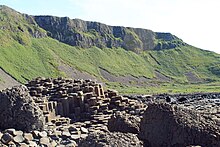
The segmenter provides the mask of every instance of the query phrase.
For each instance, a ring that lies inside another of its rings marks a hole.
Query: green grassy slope
[[[148,93],[171,92],[180,92],[181,90],[185,92],[208,91],[218,91],[218,83],[220,80],[220,55],[212,52],[206,51],[190,46],[180,46],[174,49],[153,51],[147,51],[137,54],[131,51],[127,51],[121,48],[104,48],[102,49],[95,47],[84,49],[67,45],[44,35],[45,31],[39,27],[30,17],[13,11],[9,9],[4,10],[0,9],[0,36],[0,67],[2,68],[20,82],[25,83],[26,81],[39,76],[49,77],[66,76],[63,72],[58,70],[58,61],[61,60],[66,64],[81,71],[84,71],[101,79],[100,68],[103,69],[116,76],[120,76],[131,75],[135,77],[148,77],[153,83],[156,76],[155,71],[159,72],[164,75],[171,78],[173,82],[167,83],[159,83],[154,87],[141,86],[141,88],[134,86],[126,86],[119,83],[113,83],[106,81],[108,86],[112,88],[115,88],[125,93],[134,92],[143,93],[150,92]],[[191,72],[203,80],[202,86],[188,84],[185,74]]]
[[[216,72],[217,73],[215,73],[212,68],[214,67],[218,67],[215,65],[219,65],[220,61],[220,55],[213,52],[203,50],[196,48],[192,46],[181,46],[183,47],[178,47],[174,49],[157,51],[153,51],[149,52],[150,55],[157,60],[156,64],[153,64],[154,68],[155,68],[165,75],[172,77],[178,81],[187,82],[186,76],[184,74],[188,72],[192,72],[198,76],[198,77],[203,79],[206,81],[212,81],[219,80],[220,74]]]

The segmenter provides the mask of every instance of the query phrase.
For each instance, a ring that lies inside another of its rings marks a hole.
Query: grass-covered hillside
[[[60,42],[47,36],[47,32],[38,26],[32,17],[21,14],[5,6],[0,6],[0,67],[3,69],[18,81],[22,83],[39,76],[50,77],[67,76],[66,71],[60,70],[59,65],[65,65],[94,76],[106,83],[107,86],[111,88],[115,88],[125,93],[140,93],[181,92],[195,92],[218,91],[218,83],[220,80],[220,55],[212,52],[206,51],[187,45],[179,45],[172,49],[164,49],[143,51],[137,54],[137,53],[120,48],[97,48],[99,47],[82,48],[75,46],[71,46]],[[0,76],[1,81],[4,81],[4,79]]]

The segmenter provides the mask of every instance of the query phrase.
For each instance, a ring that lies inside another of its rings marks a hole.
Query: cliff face
[[[117,47],[121,47],[125,49],[137,52],[145,50],[160,49],[167,48],[165,49],[175,48],[179,42],[183,42],[178,38],[169,33],[156,33],[150,30],[137,28],[129,28],[117,26],[109,26],[101,23],[95,22],[85,21],[77,19],[71,19],[67,17],[61,17],[63,18],[58,17],[48,16],[33,16],[38,25],[47,31],[49,36],[62,42],[74,46],[78,46],[84,48],[88,48],[94,46],[101,48],[106,47],[110,48]]]
[[[46,32],[38,26],[38,25],[33,18],[33,17],[30,16],[25,14],[22,14],[6,6],[2,5],[0,5],[0,31],[8,32],[6,33],[9,34],[13,34],[13,39],[18,40],[21,44],[25,44],[29,41],[28,38],[29,37],[39,38],[46,37]]]

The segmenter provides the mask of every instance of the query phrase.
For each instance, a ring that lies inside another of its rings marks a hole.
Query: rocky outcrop
[[[184,46],[187,44],[185,43],[180,39],[174,35],[173,35],[170,33],[156,33],[156,43],[157,41],[155,48],[154,46],[154,50],[170,49],[175,48],[180,46]]]
[[[42,129],[44,124],[44,119],[43,114],[39,107],[35,104],[32,98],[33,97],[30,97],[28,89],[24,86],[18,86],[11,89],[7,89],[1,92],[0,93],[0,129],[13,128],[28,131],[35,129],[38,130]]]
[[[109,132],[96,132],[98,133],[94,133],[87,135],[89,136],[82,140],[81,140],[79,144],[80,147],[89,147],[87,146],[96,147],[130,147],[130,146],[135,147],[143,147],[142,142],[138,139],[136,135],[130,133],[126,133],[114,132],[115,133]]]
[[[162,146],[171,147],[184,147],[188,145],[197,145],[215,147],[220,146],[220,128],[219,124],[215,123],[215,121],[210,121],[210,119],[207,119],[207,115],[211,114],[213,112],[209,112],[204,115],[197,111],[192,110],[190,106],[189,107],[183,107],[176,105],[172,105],[164,103],[153,103],[149,104],[141,122],[140,138],[144,140],[146,146],[153,147],[164,147]]]
[[[120,96],[116,90],[104,90],[101,84],[91,80],[87,80],[60,78],[53,79],[40,77],[31,81],[24,86],[15,87],[11,89],[7,89],[0,92],[0,146],[81,146],[129,146],[164,147],[182,147],[195,145],[215,147],[220,146],[220,111],[219,107],[220,103],[219,99],[220,93],[173,95],[164,94],[158,95]]]
[[[17,36],[13,36],[13,39],[17,40],[19,43],[23,44],[27,44],[27,38],[28,40],[30,36],[36,38],[42,38],[47,36],[46,31],[39,27],[39,26],[33,18],[32,16],[26,14],[22,14],[6,6],[2,5],[0,5],[0,13],[4,15],[0,15],[0,19],[2,23],[0,25],[0,30],[8,30],[14,33],[15,34],[17,34]]]
[[[137,117],[124,113],[117,113],[113,115],[112,115],[108,122],[108,127],[109,131],[128,133],[128,132],[131,133],[138,134],[139,132],[140,119],[141,120],[139,117]]]
[[[48,16],[35,16],[34,18],[38,25],[47,31],[49,36],[67,44],[74,46],[79,46],[83,48],[88,48],[94,46],[101,48],[106,47],[110,48],[119,47],[125,48],[126,50],[130,50],[138,53],[139,52],[144,50],[159,49],[168,49],[177,47],[179,45],[184,45],[180,39],[176,37],[169,33],[156,33],[150,30],[137,28],[129,28],[117,26],[109,26],[101,23],[95,22],[85,21],[77,19],[71,19],[67,17],[61,17],[63,18],[58,17]]]
[[[35,101],[44,112],[46,121],[48,122],[52,121],[60,124],[64,121],[59,119],[55,116],[61,116],[70,118],[73,121],[82,121],[90,119],[98,120],[97,121],[107,125],[108,118],[112,114],[117,111],[123,111],[133,115],[141,116],[144,112],[146,108],[146,105],[136,100],[132,100],[125,97],[119,95],[117,91],[111,90],[104,91],[102,84],[98,83],[89,79],[88,80],[76,79],[59,78],[55,79],[49,78],[42,78],[40,77],[33,80],[26,84],[30,91],[30,95],[33,96]]]

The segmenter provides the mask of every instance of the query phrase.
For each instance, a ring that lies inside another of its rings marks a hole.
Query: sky
[[[219,43],[220,39],[220,0],[0,0],[0,5],[6,5],[22,13],[33,15],[51,15],[64,17],[67,16],[72,19],[77,18],[89,21],[95,21],[115,26],[122,26],[149,29],[156,32],[169,32],[177,36],[187,43],[202,49],[214,51],[220,54],[220,47]]]

